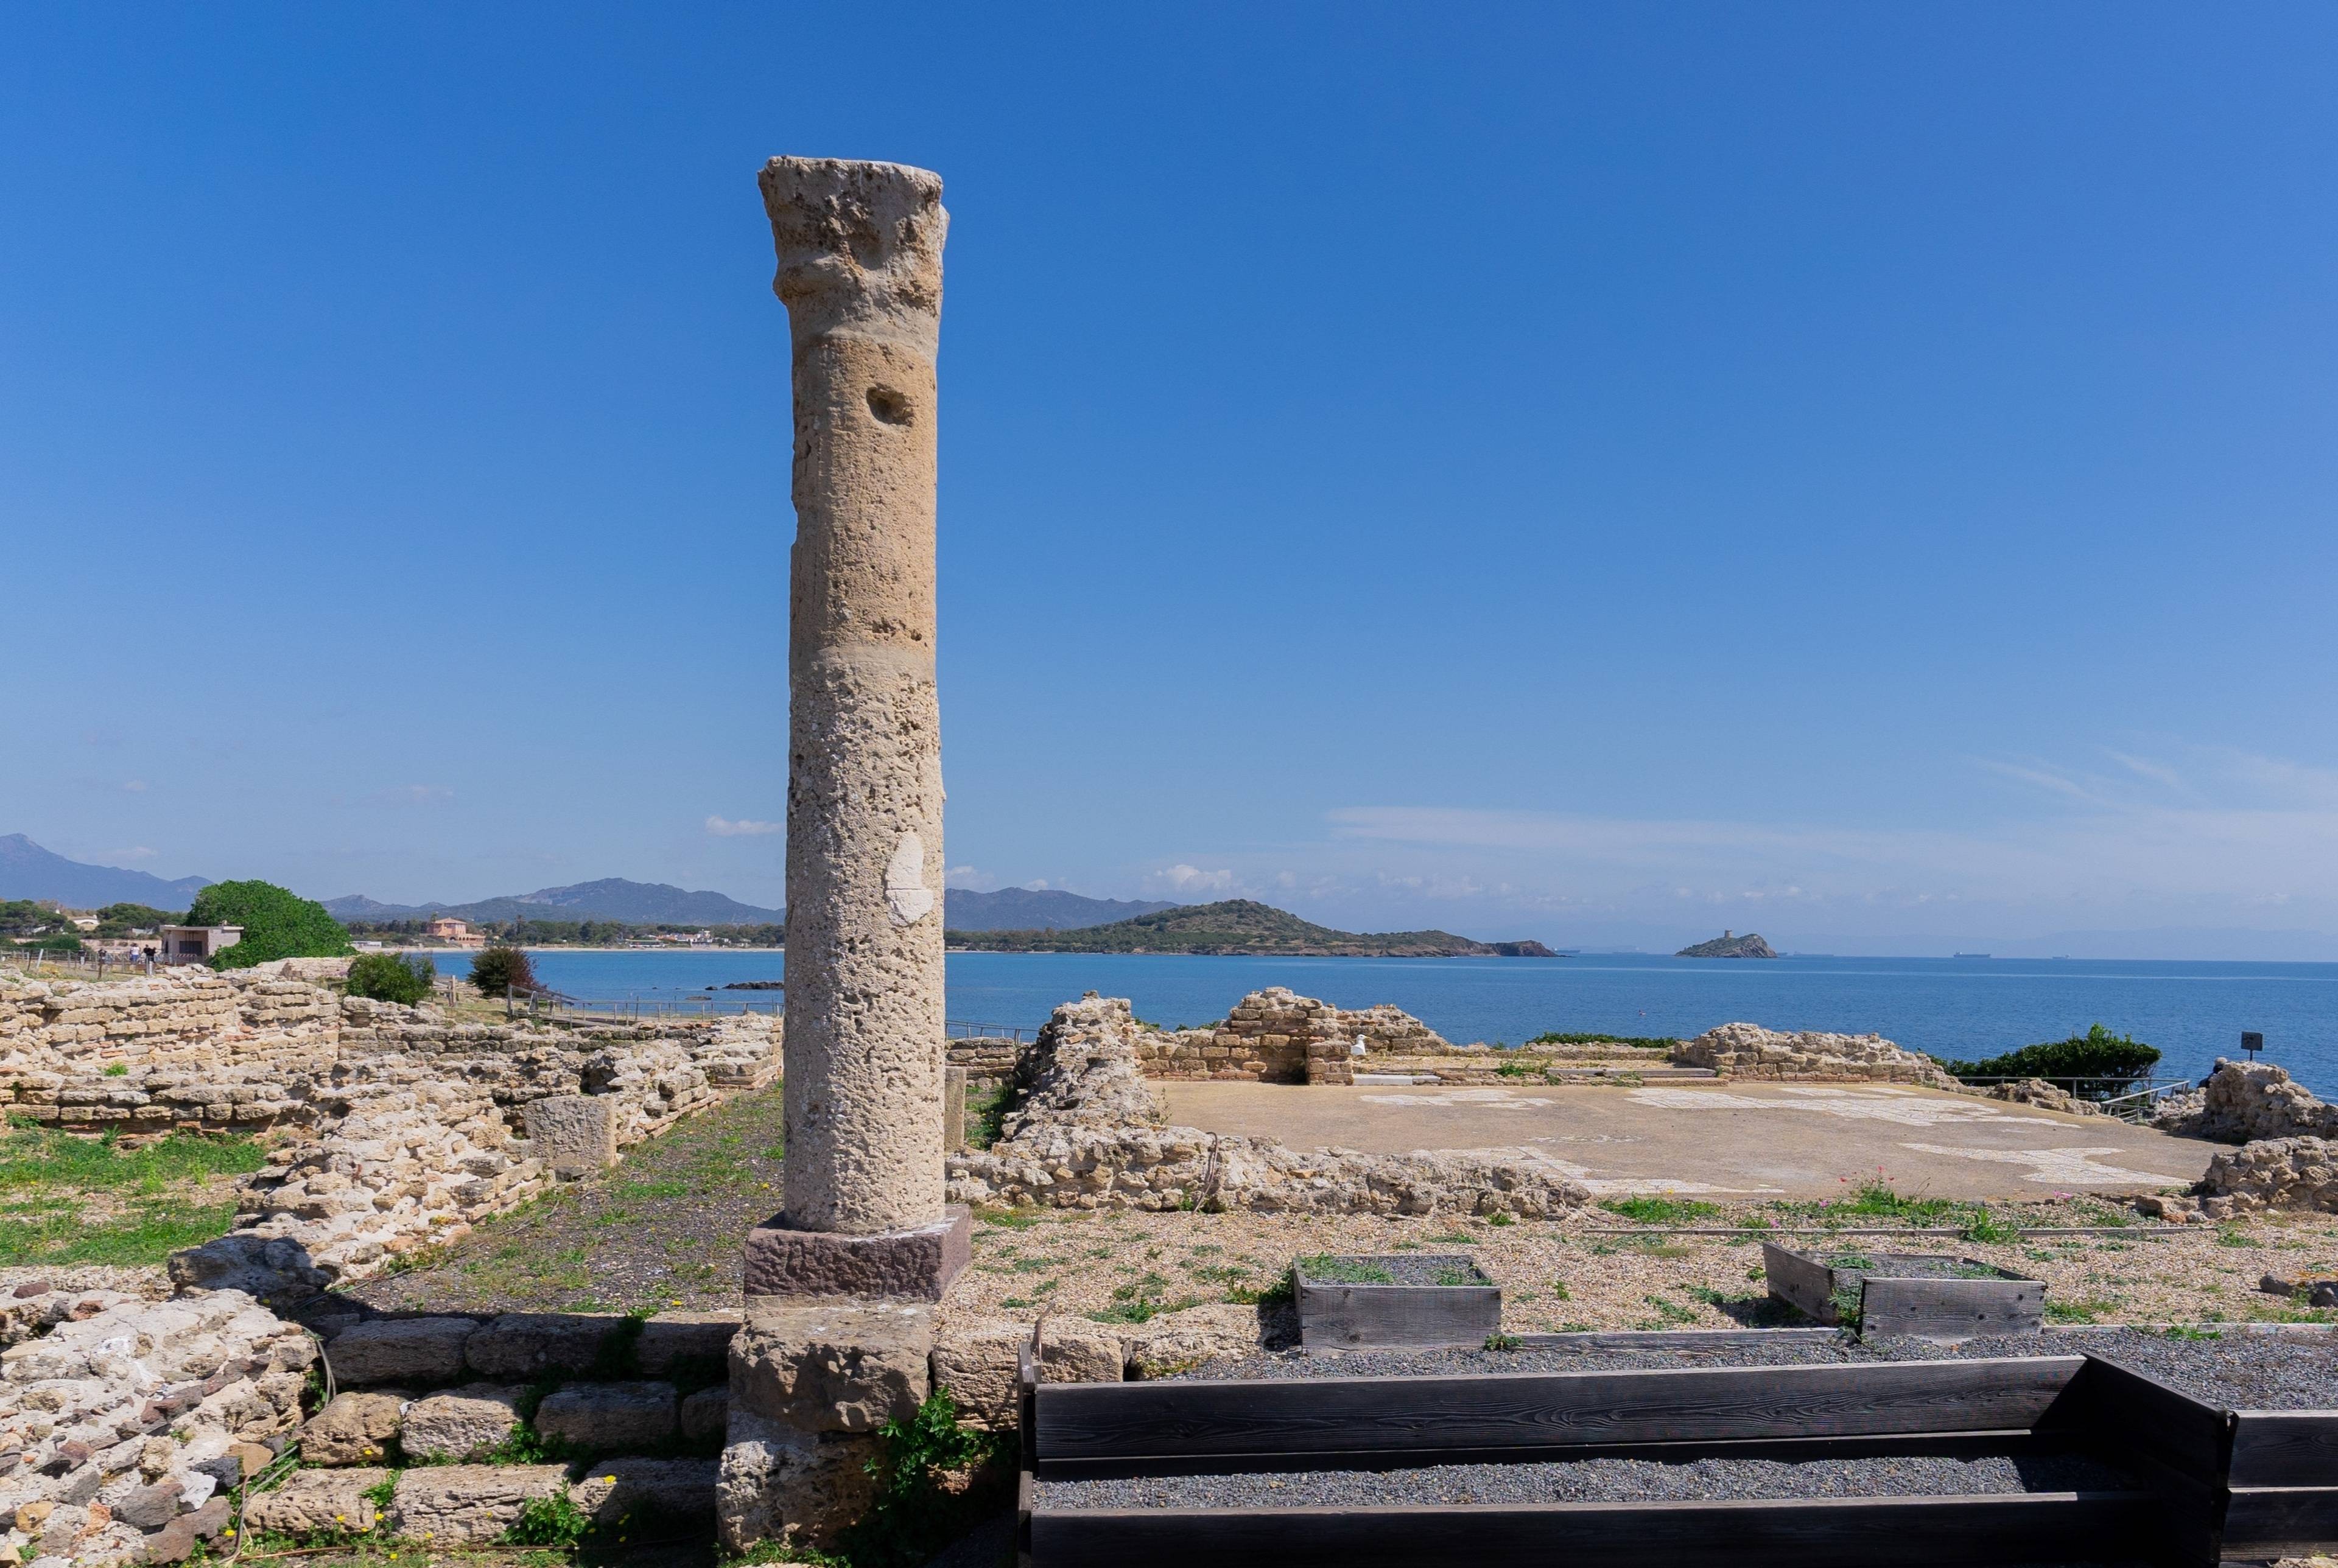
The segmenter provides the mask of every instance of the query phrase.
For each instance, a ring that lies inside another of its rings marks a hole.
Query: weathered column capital
[[[796,345],[840,330],[890,339],[931,358],[938,352],[943,250],[948,226],[940,177],[929,171],[892,163],[775,156],[761,171],[760,184],[772,230],[777,265],[773,290],[787,307]]]

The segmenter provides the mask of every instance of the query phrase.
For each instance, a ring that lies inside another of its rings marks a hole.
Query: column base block
[[[747,1297],[853,1295],[938,1300],[948,1285],[971,1259],[971,1211],[966,1204],[951,1204],[939,1220],[919,1227],[865,1235],[791,1229],[783,1212],[751,1230],[744,1245],[744,1293]]]

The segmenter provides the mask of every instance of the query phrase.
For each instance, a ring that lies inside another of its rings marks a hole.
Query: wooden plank
[[[2338,1550],[2338,1487],[2236,1487],[2232,1490],[2225,1515],[2223,1551],[2225,1557],[2275,1557],[2284,1555],[2314,1555]]]
[[[2235,1486],[2338,1486],[2338,1411],[2240,1411],[2236,1413],[2229,1482]]]
[[[1910,1337],[1951,1342],[1986,1335],[2006,1335],[2034,1332],[2041,1325],[2046,1287],[2040,1281],[2014,1279],[1940,1279],[1894,1278],[1871,1274],[1863,1280],[1861,1332],[1862,1338]]]
[[[2073,1421],[2091,1432],[2102,1452],[2113,1457],[2130,1451],[2146,1454],[2177,1472],[2210,1487],[2222,1486],[2229,1468],[2232,1422],[2228,1414],[2145,1376],[2091,1355],[2046,1422],[2052,1426]]]
[[[1501,1298],[1498,1286],[1414,1286],[1308,1281],[1303,1277],[1297,1282],[1296,1299],[1303,1345],[1309,1349],[1375,1347],[1480,1345],[1501,1327]]]
[[[1694,1504],[1569,1504],[1520,1506],[1370,1507],[1347,1509],[1038,1511],[1033,1517],[1034,1568],[1406,1568],[1462,1560],[1475,1568],[1661,1568],[1724,1563],[1732,1568],[1871,1568],[1879,1563],[1925,1568],[2028,1562],[2095,1561],[2149,1554],[2152,1518],[2148,1498],[2139,1493],[1931,1498],[1794,1499]]]
[[[1820,1262],[1772,1242],[1763,1241],[1763,1250],[1768,1291],[1821,1324],[1836,1325],[1841,1320],[1832,1299],[1833,1281],[1832,1271]]]
[[[2038,1357],[1755,1367],[1718,1367],[1517,1376],[1042,1384],[1034,1390],[1037,1463],[1174,1455],[1510,1449],[1594,1445],[2027,1429],[2045,1416],[2086,1363],[2084,1357]]]

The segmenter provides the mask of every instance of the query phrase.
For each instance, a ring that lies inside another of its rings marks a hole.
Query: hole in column
[[[892,425],[908,425],[914,421],[914,406],[907,395],[886,387],[872,387],[868,390],[867,400],[871,414],[881,422]]]

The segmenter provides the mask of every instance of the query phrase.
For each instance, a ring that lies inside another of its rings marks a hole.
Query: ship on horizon
[[[1956,959],[1990,959],[1991,955],[1985,953],[1976,953],[1956,952],[1951,956]]]

